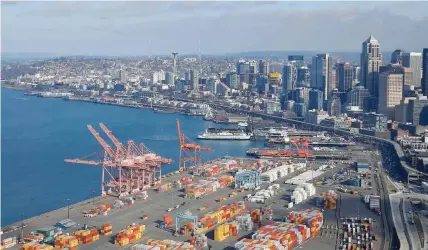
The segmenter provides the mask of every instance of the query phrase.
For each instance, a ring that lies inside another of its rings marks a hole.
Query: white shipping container
[[[288,203],[288,207],[287,205],[288,208],[292,208],[294,204],[292,203],[294,202],[292,202]]]
[[[132,250],[161,250],[159,246],[153,246],[149,245],[137,244],[138,245],[134,245],[132,248]]]

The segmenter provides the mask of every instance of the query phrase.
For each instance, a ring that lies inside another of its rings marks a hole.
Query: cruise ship
[[[209,128],[203,133],[199,134],[197,138],[199,139],[208,140],[250,140],[252,136],[252,133],[248,133],[242,130],[238,129],[223,129]]]

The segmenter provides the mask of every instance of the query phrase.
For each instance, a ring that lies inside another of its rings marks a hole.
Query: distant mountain
[[[36,60],[41,60],[48,59],[50,58],[59,56],[59,55],[48,53],[12,53],[2,52],[1,55],[1,61],[11,62],[16,61]]]

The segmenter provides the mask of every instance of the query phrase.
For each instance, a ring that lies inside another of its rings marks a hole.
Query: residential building
[[[311,82],[310,87],[321,90],[323,93],[324,100],[328,100],[331,89],[330,89],[332,82],[332,57],[328,54],[318,54],[312,58],[311,73]]]
[[[382,114],[387,115],[389,119],[394,119],[394,109],[396,105],[399,105],[403,97],[404,68],[400,65],[396,64],[394,65],[390,65],[389,69],[383,72],[379,76],[379,94],[378,109],[378,113]]]
[[[323,101],[324,103],[323,93],[321,90],[315,89],[311,89],[309,92],[309,101],[308,108],[312,110],[312,109],[319,110],[323,110]]]
[[[354,78],[353,74],[354,72],[354,68],[352,64],[348,62],[342,62],[344,63],[339,63],[337,66],[337,76],[338,88],[339,92],[345,92],[345,93],[351,90],[352,89],[352,85]]]
[[[412,84],[416,87],[420,87],[421,82],[421,78],[422,58],[422,53],[418,52],[404,52],[402,55],[402,64],[403,66],[411,69],[413,74],[413,79]]]
[[[378,89],[379,81],[379,68],[382,64],[382,57],[379,40],[377,40],[371,35],[368,39],[364,41],[362,45],[361,62],[361,78],[360,80],[369,91],[370,94],[377,98],[379,97],[379,87]]]
[[[309,93],[310,89],[305,87],[298,87],[300,88],[295,88],[295,89],[291,91],[291,99],[297,102],[304,102],[307,107],[309,103]]]
[[[119,70],[119,75],[120,83],[126,83],[127,81],[127,75],[126,71],[122,70]]]
[[[269,72],[269,63],[265,60],[260,60],[259,63],[259,70],[258,70],[260,74],[262,74],[267,75]]]
[[[174,81],[173,74],[172,72],[165,72],[165,84],[173,86],[171,85],[174,85]]]

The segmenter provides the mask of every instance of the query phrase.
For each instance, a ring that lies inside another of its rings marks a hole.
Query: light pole
[[[68,215],[68,220],[70,217],[70,206],[69,208],[70,203],[70,199],[68,198],[67,197],[67,201]]]

